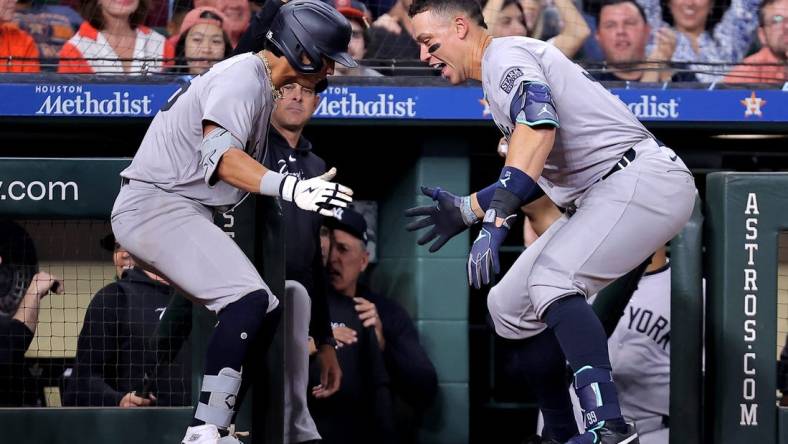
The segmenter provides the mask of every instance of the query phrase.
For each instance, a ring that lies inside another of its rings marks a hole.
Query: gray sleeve
[[[255,118],[259,117],[263,104],[263,77],[257,77],[255,66],[249,63],[239,62],[213,78],[205,90],[207,95],[203,100],[203,121],[211,121],[225,129],[244,144],[248,143],[253,130],[256,124]],[[244,145],[239,148],[244,149]]]
[[[530,126],[547,123],[559,127],[558,117],[552,102],[550,87],[545,74],[539,62],[534,55],[525,49],[512,46],[497,54],[497,59],[503,61],[493,67],[497,81],[497,85],[491,85],[492,95],[492,100],[499,109],[509,117],[513,129],[517,123],[525,124]]]

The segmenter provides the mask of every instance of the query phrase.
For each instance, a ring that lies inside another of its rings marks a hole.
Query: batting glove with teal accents
[[[499,250],[513,222],[516,218],[517,214],[498,216],[496,209],[490,208],[485,214],[481,231],[471,247],[467,266],[468,272],[469,284],[476,289],[480,289],[482,285],[489,285],[494,281],[495,275],[500,272]],[[498,224],[497,219],[502,219],[502,223]]]

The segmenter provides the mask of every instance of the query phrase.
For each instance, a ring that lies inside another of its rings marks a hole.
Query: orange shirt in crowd
[[[29,34],[22,30],[14,23],[8,22],[0,24],[0,73],[12,72],[19,73],[25,72],[32,73],[40,71],[39,59],[39,53],[34,40]],[[13,57],[36,59],[34,60],[7,60],[8,56]]]
[[[786,69],[785,62],[780,61],[771,51],[767,46],[756,53],[746,58],[742,61],[743,65],[739,65],[733,68],[723,80],[727,83],[781,83],[786,81]],[[783,65],[746,65],[762,63],[781,64]]]
[[[108,42],[104,35],[87,22],[83,22],[78,31],[62,48],[59,54],[61,59],[58,68],[58,72],[66,73],[124,74],[123,65],[117,54]],[[172,63],[174,56],[174,47],[166,41],[165,37],[145,26],[137,26],[136,31],[136,40],[129,75],[139,75],[146,68],[147,72],[154,73],[161,72]],[[170,62],[154,61],[146,61],[141,59],[166,59]]]

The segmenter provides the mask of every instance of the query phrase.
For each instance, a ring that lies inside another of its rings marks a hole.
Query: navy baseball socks
[[[639,442],[633,426],[627,424],[622,416],[612,375],[607,346],[607,339],[600,321],[582,295],[577,294],[560,299],[549,306],[545,315],[545,321],[553,332],[574,373],[574,388],[579,399],[586,426],[586,432],[569,440],[566,444],[635,444]]]
[[[536,397],[544,419],[544,425],[541,442],[548,443],[551,438],[563,444],[578,433],[573,406],[569,395],[566,368],[566,359],[552,330],[548,328],[537,335],[526,339],[514,340],[499,338],[500,349],[505,355],[512,374],[524,374]]]
[[[273,335],[278,318],[278,309],[266,314],[270,298],[266,291],[260,290],[251,293],[223,308],[218,315],[218,321],[207,346],[204,377],[201,392],[192,423],[182,442],[192,444],[240,443],[232,436],[225,436],[248,385],[248,379],[254,372],[249,369],[250,355],[254,354],[259,360]],[[242,365],[246,374],[242,379]]]

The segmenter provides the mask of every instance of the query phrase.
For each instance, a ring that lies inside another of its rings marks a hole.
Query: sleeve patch
[[[560,127],[558,116],[553,102],[549,86],[542,83],[525,81],[520,84],[517,92],[513,98],[510,107],[510,116],[512,123],[519,123],[531,126],[548,124],[556,127]]]
[[[507,94],[511,93],[517,79],[524,75],[520,68],[514,67],[506,71],[500,84],[500,88]]]

